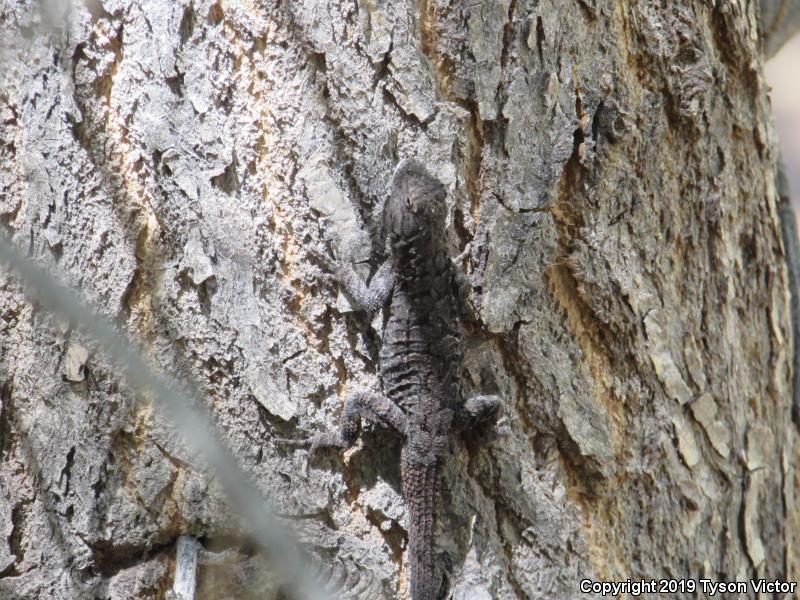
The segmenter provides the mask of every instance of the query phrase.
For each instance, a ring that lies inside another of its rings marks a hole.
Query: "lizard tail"
[[[408,563],[410,567],[410,587],[412,600],[436,600],[439,584],[434,573],[433,547],[435,520],[435,495],[438,489],[438,468],[434,465],[405,464],[402,473],[404,496],[408,505],[409,515],[409,530]]]

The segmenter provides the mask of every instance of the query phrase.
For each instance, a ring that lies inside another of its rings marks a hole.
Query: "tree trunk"
[[[793,363],[788,284],[775,184],[776,142],[763,70],[757,5],[743,0],[610,3],[594,0],[464,2],[101,0],[73,4],[17,0],[0,7],[0,224],[22,249],[61,275],[145,348],[151,362],[178,379],[191,381],[241,465],[296,529],[343,597],[408,597],[407,523],[399,476],[399,440],[377,429],[341,458],[325,453],[306,464],[307,452],[275,441],[334,429],[345,393],[381,387],[375,373],[381,321],[356,311],[324,277],[314,251],[332,252],[374,268],[381,253],[381,209],[394,166],[405,156],[423,161],[449,190],[448,244],[471,280],[477,321],[466,325],[465,394],[497,393],[505,400],[503,434],[485,449],[454,440],[442,476],[435,554],[448,598],[581,598],[580,582],[675,578],[716,582],[748,581],[746,597],[757,597],[749,578],[797,579],[796,436],[790,417]],[[159,411],[129,391],[114,364],[78,328],[47,313],[5,269],[0,277],[0,598],[163,598],[172,585],[178,537],[195,536],[207,549],[239,552],[238,563],[198,567],[198,598],[280,597],[280,574],[248,549],[247,529],[226,506],[223,493]]]

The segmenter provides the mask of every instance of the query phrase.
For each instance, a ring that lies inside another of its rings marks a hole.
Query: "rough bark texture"
[[[449,194],[449,244],[455,256],[471,241],[465,262],[480,320],[467,334],[464,386],[506,398],[508,435],[481,453],[452,439],[437,524],[437,559],[453,598],[572,598],[581,579],[688,577],[726,581],[761,576],[797,579],[796,438],[790,419],[792,362],[788,288],[774,180],[776,148],[762,66],[756,3],[740,0],[611,3],[600,0],[389,1],[93,0],[86,5],[12,0],[0,6],[0,224],[41,263],[51,265],[143,344],[155,365],[193,382],[243,466],[297,527],[322,564],[334,565],[344,594],[393,598],[407,593],[405,518],[395,446],[313,461],[272,441],[331,429],[347,390],[376,389],[377,328],[323,283],[308,247],[327,243],[337,254],[362,259],[378,256],[381,208],[394,165],[405,156],[419,159],[446,184]],[[171,585],[176,541],[182,533],[200,537],[213,550],[239,546],[240,529],[213,483],[158,414],[133,398],[103,355],[68,324],[46,315],[4,271],[0,279],[0,598],[160,598]],[[235,597],[246,588],[274,598],[279,582],[266,560],[253,557],[234,567],[199,567],[200,597]]]

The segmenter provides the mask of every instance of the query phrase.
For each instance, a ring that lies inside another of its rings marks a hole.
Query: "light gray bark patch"
[[[214,264],[215,253],[213,243],[206,242],[200,228],[193,228],[188,234],[188,238],[183,247],[183,254],[181,264],[183,267],[189,269],[192,282],[198,286],[214,276],[215,272],[214,268]]]
[[[717,418],[717,406],[714,397],[708,393],[704,393],[691,404],[691,409],[695,418],[702,426],[705,431],[712,446],[718,454],[724,458],[728,458],[730,451],[730,431],[726,424]]]
[[[388,530],[391,526],[390,521],[400,522],[405,516],[401,495],[385,481],[377,481],[375,485],[368,489],[364,490],[361,496],[364,506],[375,513],[378,516],[386,520],[381,523],[381,529]]]
[[[664,325],[667,318],[661,310],[656,309],[649,312],[644,319],[649,355],[656,372],[668,395],[682,405],[690,401],[694,395],[684,380],[671,351],[671,335]]]
[[[772,454],[776,451],[774,437],[770,429],[758,423],[747,433],[747,461],[748,477],[744,501],[744,533],[748,555],[754,568],[758,569],[767,557],[764,540],[762,538],[762,527],[760,506],[764,496],[767,492],[767,482],[775,478],[775,473],[771,472],[773,460]]]
[[[383,7],[379,3],[367,2],[359,3],[359,10],[361,18],[362,26],[365,32],[365,36],[368,41],[367,53],[374,63],[381,62],[386,54],[390,50],[392,43],[392,32],[391,28],[392,24]]]
[[[682,415],[675,415],[672,421],[677,439],[678,449],[684,461],[689,468],[693,468],[697,465],[701,458],[701,454],[694,434],[689,421]]]
[[[468,7],[467,27],[469,34],[469,46],[473,54],[476,66],[474,73],[475,95],[480,115],[483,120],[495,120],[499,114],[496,98],[497,90],[502,78],[501,56],[503,52],[503,39],[511,0],[501,0],[500,2],[484,3],[475,3]]]
[[[696,386],[701,390],[705,389],[708,382],[704,371],[705,367],[704,368],[701,352],[696,339],[692,335],[687,335],[684,340],[684,349],[683,353],[689,375]]]
[[[517,321],[529,322],[532,314],[541,303],[544,292],[541,285],[547,265],[552,261],[556,251],[556,233],[551,218],[545,213],[515,213],[499,210],[488,234],[491,241],[484,280],[485,291],[482,297],[482,316],[491,332],[509,331]]]
[[[248,372],[246,378],[251,391],[256,400],[268,411],[272,414],[279,417],[285,421],[292,419],[298,412],[297,408],[289,397],[288,390],[285,385],[281,386],[278,382],[282,380],[280,368],[276,368],[268,370],[253,369]]]
[[[397,103],[406,114],[412,115],[422,123],[427,122],[435,113],[435,84],[426,57],[419,48],[407,42],[392,48],[389,70],[392,78],[387,84],[386,90],[390,93]]]
[[[568,391],[559,397],[558,415],[563,423],[570,438],[577,445],[581,455],[591,459],[596,462],[602,474],[606,476],[610,475],[614,469],[613,463],[614,455],[611,443],[607,413],[594,399],[592,395],[585,393],[570,394]]]
[[[123,600],[133,598],[155,598],[163,588],[163,583],[170,571],[167,557],[161,554],[153,558],[126,568],[121,569],[110,577],[106,590],[109,600]]]
[[[68,347],[65,359],[64,374],[67,380],[73,382],[82,382],[85,378],[85,373],[84,368],[89,355],[88,351],[83,347],[76,344],[73,344]]]
[[[574,149],[573,133],[578,124],[575,108],[574,81],[572,72],[568,65],[564,65],[559,72],[531,73],[519,68],[512,71],[506,94],[507,99],[502,108],[502,115],[509,122],[503,149],[510,159],[502,176],[501,202],[513,211],[540,209],[554,202],[554,187]],[[527,131],[538,131],[536,135],[527,135]]]

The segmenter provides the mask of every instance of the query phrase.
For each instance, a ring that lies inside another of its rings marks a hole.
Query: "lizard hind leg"
[[[350,395],[346,398],[339,426],[336,431],[321,433],[312,438],[310,452],[311,457],[318,449],[332,447],[341,450],[351,447],[355,442],[358,436],[362,420],[396,430],[402,434],[406,433],[406,416],[399,407],[383,395],[363,392],[358,392]]]

